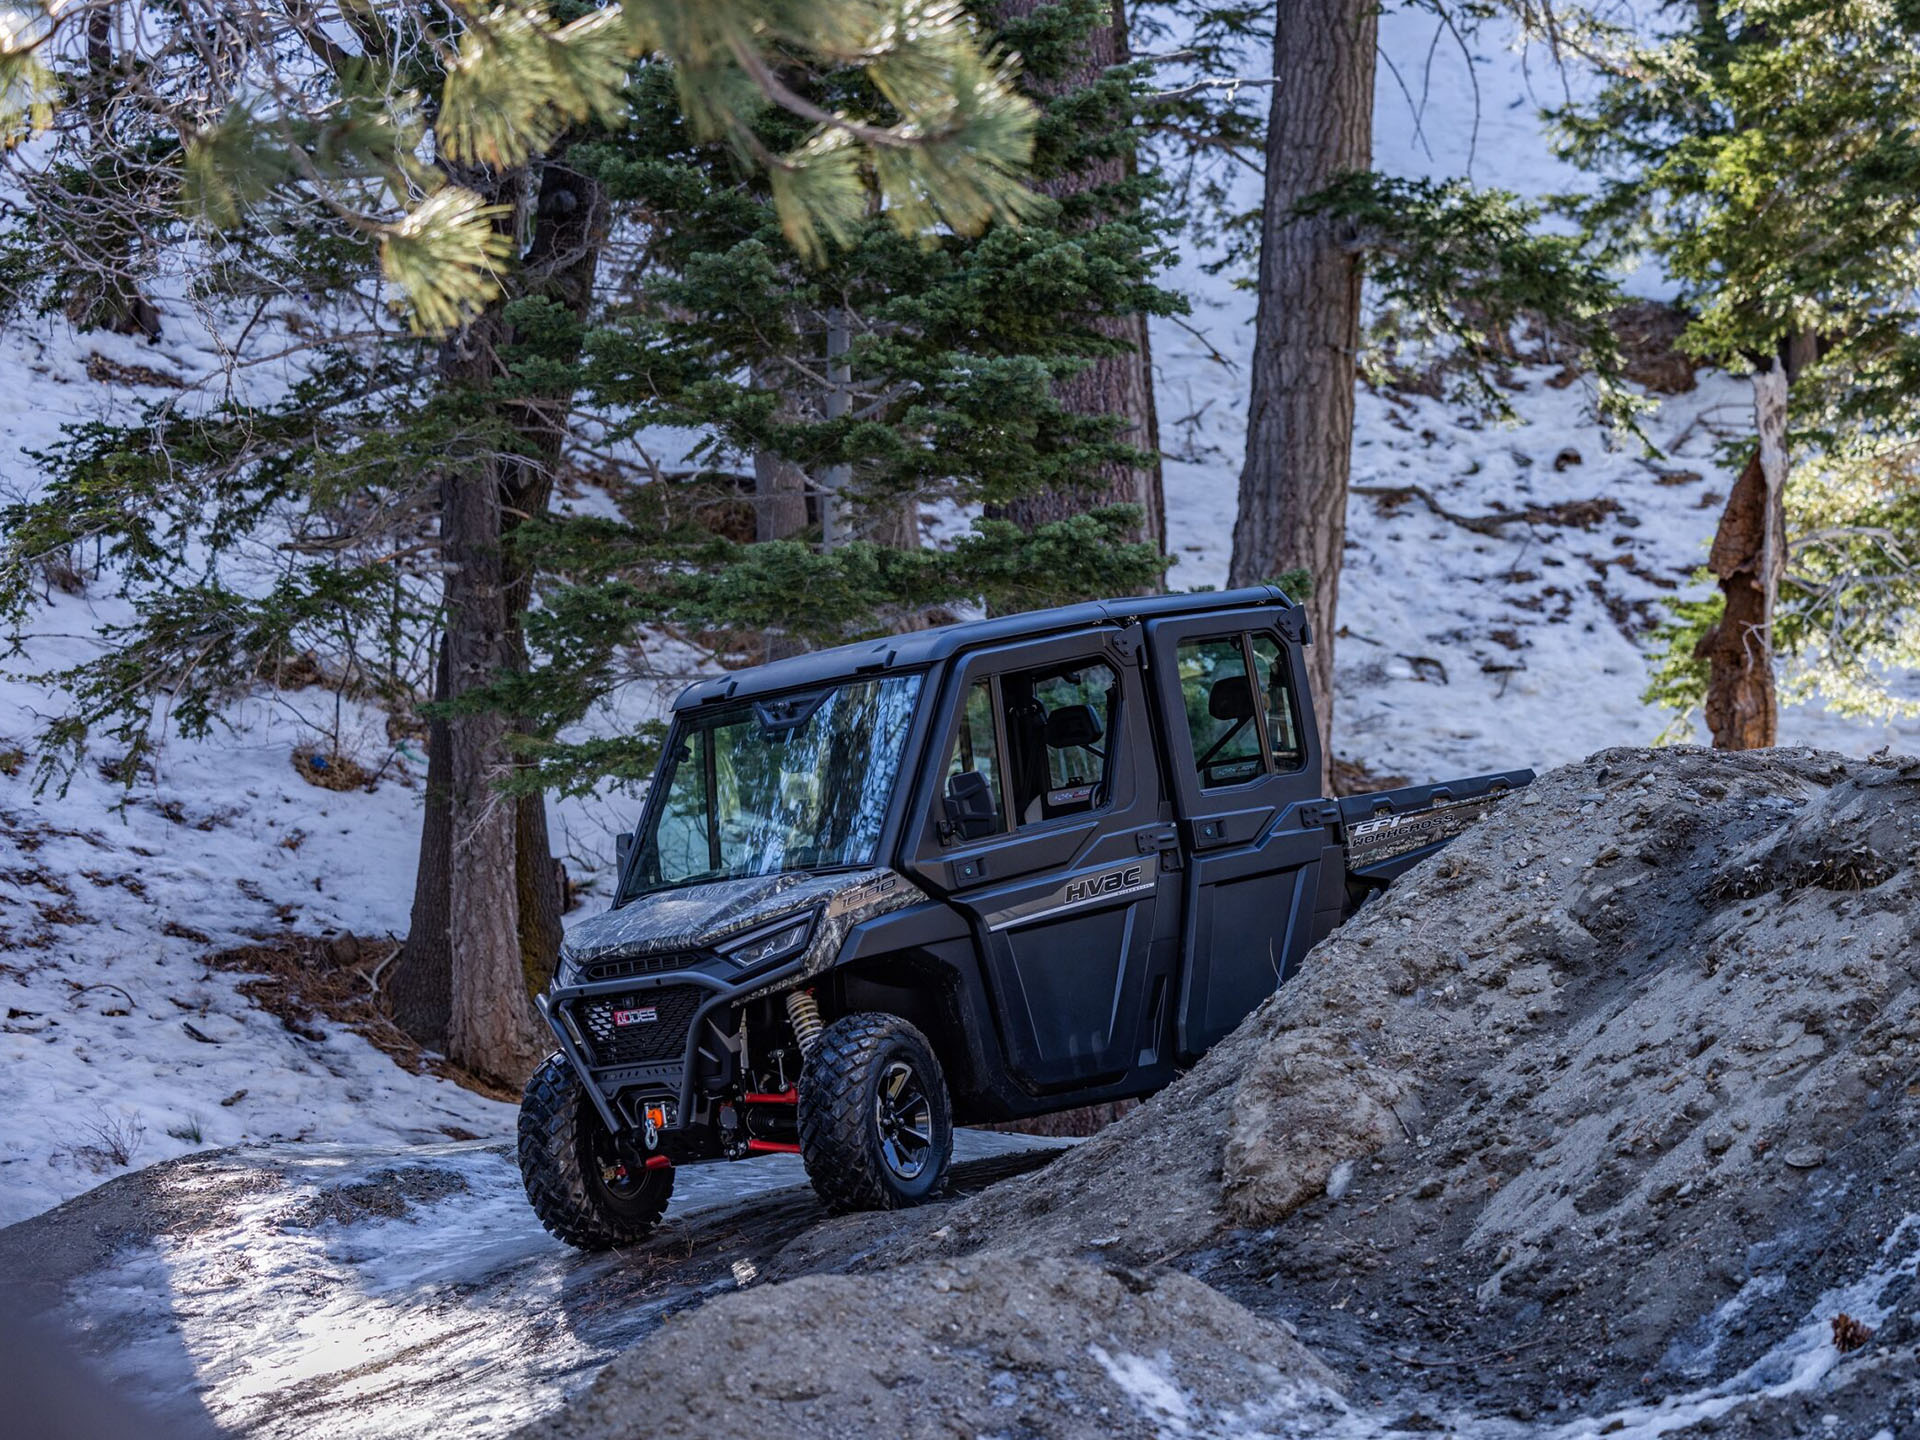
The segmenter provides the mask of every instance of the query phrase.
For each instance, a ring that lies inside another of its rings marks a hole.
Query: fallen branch
[[[1621,510],[1619,502],[1609,497],[1569,501],[1557,505],[1529,506],[1521,510],[1496,512],[1479,516],[1461,514],[1447,509],[1422,485],[1398,486],[1352,486],[1352,493],[1380,500],[1391,506],[1417,499],[1436,515],[1452,523],[1481,534],[1494,535],[1504,526],[1517,523],[1571,526],[1585,530],[1593,530],[1605,517]]]

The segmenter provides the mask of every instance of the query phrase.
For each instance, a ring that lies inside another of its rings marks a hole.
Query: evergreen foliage
[[[1820,694],[1844,714],[1914,713],[1915,705],[1888,690],[1888,674],[1920,660],[1920,503],[1920,418],[1912,399],[1920,372],[1920,91],[1920,6],[1909,0],[1744,0],[1685,7],[1676,29],[1653,40],[1588,22],[1576,39],[1610,77],[1592,101],[1557,113],[1563,152],[1600,175],[1603,183],[1582,211],[1589,228],[1622,250],[1651,249],[1680,283],[1697,316],[1682,343],[1706,361],[1737,368],[1768,363],[1796,341],[1809,355],[1792,382],[1789,411],[1797,463],[1786,492],[1790,561],[1774,624],[1776,646],[1801,661],[1788,695]],[[1677,608],[1663,668],[1650,697],[1685,707],[1704,692],[1705,676],[1691,649],[1719,614],[1717,602]]]
[[[603,483],[617,513],[526,516],[504,541],[538,597],[526,625],[527,664],[448,708],[507,707],[528,760],[517,788],[638,780],[650,768],[653,731],[596,738],[571,727],[625,682],[648,626],[751,659],[769,633],[784,645],[833,644],[972,605],[1019,608],[1150,587],[1165,562],[1126,540],[1138,516],[1117,506],[1033,530],[965,518],[965,508],[1089,482],[1102,465],[1137,459],[1112,418],[1068,414],[1051,386],[1115,345],[1094,327],[1099,317],[1178,307],[1151,279],[1167,258],[1149,170],[1096,194],[1018,202],[1025,218],[971,235],[941,217],[956,191],[941,189],[905,230],[881,163],[858,169],[861,203],[822,247],[798,233],[769,159],[816,143],[815,113],[896,113],[899,86],[864,63],[813,69],[786,54],[780,103],[755,105],[740,131],[674,66],[650,58],[630,68],[618,116],[556,136],[537,167],[563,163],[606,196],[609,282],[583,311],[521,288],[508,267],[488,315],[498,334],[492,376],[449,384],[443,346],[381,304],[379,240],[325,207],[242,185],[245,164],[208,163],[235,196],[240,224],[208,238],[207,295],[298,318],[305,373],[282,397],[157,407],[136,425],[84,427],[44,460],[54,480],[37,499],[6,511],[4,573],[16,620],[31,602],[37,565],[82,554],[113,569],[137,615],[102,659],[56,677],[76,703],[47,739],[66,763],[98,732],[138,749],[162,711],[191,729],[216,722],[220,706],[305,651],[349,658],[362,693],[414,696],[426,688],[439,593],[434,519],[444,478],[480,453],[546,464],[528,448],[527,415],[550,415],[572,430],[567,467]],[[1129,143],[1142,77],[1123,70],[1032,110],[1032,164],[1041,179]],[[1042,76],[1106,13],[1098,0],[1068,0],[997,40]],[[774,462],[799,475],[808,512],[791,532],[763,539],[754,523],[754,469]],[[825,332],[836,317],[850,335],[846,382],[829,378]],[[822,546],[822,502],[845,507],[855,538]],[[666,428],[698,435],[686,465],[655,461]],[[458,143],[505,160],[509,141],[482,125]],[[490,61],[463,52],[453,72],[482,94]],[[527,254],[527,235],[489,226],[487,234]],[[947,541],[923,545],[922,518],[938,518]]]
[[[441,334],[494,298],[512,241],[498,232],[507,211],[460,173],[467,167],[508,171],[550,150],[569,129],[619,118],[630,59],[647,56],[673,75],[678,105],[699,138],[720,142],[764,171],[785,238],[810,259],[855,230],[872,196],[903,235],[943,228],[969,234],[1022,213],[1034,117],[1005,58],[983,48],[959,0],[700,0],[644,0],[557,13],[538,0],[412,8],[347,0],[284,7],[272,0],[185,0],[164,8],[19,0],[0,11],[0,150],[47,129],[71,140],[76,118],[60,114],[67,95],[91,97],[88,164],[135,151],[145,208],[169,207],[215,236],[258,218],[271,202],[307,205],[377,244],[386,279],[407,294],[421,329]],[[848,66],[862,78],[857,103],[825,107],[793,88],[791,70]],[[800,123],[788,146],[770,147],[757,120],[770,111]]]
[[[1367,362],[1380,383],[1390,382],[1389,364],[1409,345],[1457,377],[1455,398],[1506,421],[1515,419],[1499,374],[1522,358],[1573,366],[1595,376],[1597,414],[1612,425],[1630,429],[1643,402],[1624,385],[1623,362],[1609,317],[1623,299],[1613,272],[1579,238],[1541,231],[1542,209],[1512,194],[1459,181],[1408,180],[1366,173],[1347,176],[1300,207],[1305,214],[1339,214],[1353,226],[1352,245],[1363,253],[1374,290]],[[1542,343],[1523,356],[1518,336],[1530,328]]]

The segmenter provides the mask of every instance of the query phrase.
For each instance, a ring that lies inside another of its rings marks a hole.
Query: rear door
[[[1298,612],[1263,609],[1148,622],[1148,647],[1169,780],[1185,847],[1192,859],[1184,874],[1182,941],[1175,1019],[1176,1052],[1183,1063],[1198,1056],[1230,1031],[1287,977],[1308,948],[1338,922],[1343,875],[1336,840],[1320,805],[1318,748],[1307,706]]]
[[[1177,838],[1160,800],[1137,627],[982,651],[959,662],[945,692],[943,760],[920,798],[923,832],[912,867],[923,883],[949,896],[974,925],[1009,1069],[1034,1094],[1113,1083],[1135,1068],[1163,1061],[1176,938],[1177,876],[1160,863]],[[944,797],[969,792],[975,797],[959,821]]]

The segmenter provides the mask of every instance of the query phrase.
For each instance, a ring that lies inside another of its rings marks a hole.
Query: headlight
[[[729,962],[742,969],[754,967],[785,957],[801,950],[808,941],[813,923],[813,915],[809,913],[783,921],[721,946],[721,953]]]

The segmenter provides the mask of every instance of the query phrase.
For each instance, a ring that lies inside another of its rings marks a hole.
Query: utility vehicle
[[[614,1247],[644,1237],[665,1211],[678,1165],[796,1151],[818,1192],[833,1209],[909,1206],[940,1190],[956,1124],[1006,1120],[1155,1092],[1237,1026],[1360,901],[1439,846],[1499,795],[1534,778],[1523,770],[1333,800],[1319,793],[1320,752],[1307,689],[1305,613],[1275,588],[1090,603],[966,623],[791,658],[696,682],[680,696],[636,834],[623,838],[614,907],[570,929],[540,1007],[559,1045],[526,1087],[518,1153],[531,1202],[549,1231],[580,1248]]]

